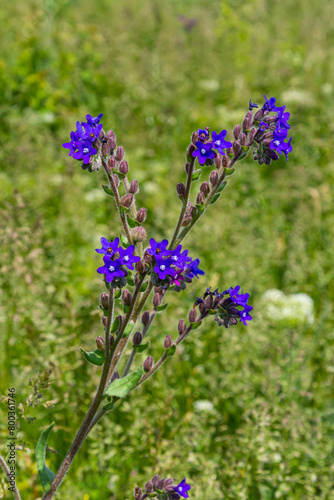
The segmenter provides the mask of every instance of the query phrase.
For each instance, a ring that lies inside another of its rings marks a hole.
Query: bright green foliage
[[[180,205],[175,189],[176,182],[185,182],[185,152],[192,130],[209,126],[211,130],[228,130],[227,140],[232,140],[231,129],[244,118],[249,98],[261,104],[263,93],[288,106],[294,138],[288,165],[284,158],[269,167],[252,162],[251,156],[239,163],[217,202],[209,208],[185,242],[192,255],[199,256],[206,274],[184,292],[168,296],[169,309],[157,316],[146,338],[152,342],[148,350],[135,356],[134,371],[151,354],[156,361],[164,352],[162,344],[167,331],[176,339],[177,325],[208,285],[222,289],[240,283],[251,294],[254,318],[249,327],[219,329],[211,317],[192,333],[148,383],[133,391],[98,424],[76,458],[58,497],[76,500],[131,499],[134,484],[143,484],[156,473],[189,479],[192,499],[261,500],[329,500],[333,499],[334,379],[334,297],[333,262],[334,212],[331,192],[334,179],[333,145],[334,59],[331,1],[309,2],[294,0],[275,2],[230,0],[196,1],[131,0],[90,2],[28,0],[1,4],[0,71],[0,242],[1,250],[0,297],[1,395],[15,385],[18,404],[19,442],[27,447],[18,452],[17,483],[24,499],[33,500],[43,495],[33,453],[42,430],[54,420],[57,440],[49,439],[57,453],[47,452],[51,470],[57,470],[86,412],[97,385],[100,368],[87,363],[78,348],[94,351],[96,337],[104,334],[97,302],[105,284],[96,272],[100,257],[95,252],[102,235],[116,237],[120,229],[112,197],[106,196],[101,186],[107,182],[102,173],[87,173],[61,149],[76,121],[103,111],[105,129],[113,128],[129,162],[131,176],[139,181],[138,205],[149,209],[144,226],[152,237],[171,238]],[[261,297],[267,289],[280,289],[287,296],[303,292],[314,299],[315,323],[271,321],[261,313]],[[0,404],[0,438],[6,442],[6,404]],[[188,31],[177,16],[197,17],[197,26]],[[212,170],[205,168],[199,182],[194,182],[193,204],[200,185]],[[43,379],[45,370],[52,370],[50,387]],[[133,350],[130,338],[126,352]]]

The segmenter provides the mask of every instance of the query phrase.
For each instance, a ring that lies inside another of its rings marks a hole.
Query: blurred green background
[[[48,465],[56,471],[87,409],[99,377],[99,369],[86,365],[78,348],[94,349],[96,337],[102,333],[97,297],[104,287],[96,271],[101,259],[94,251],[101,236],[118,235],[121,228],[110,200],[102,191],[103,173],[86,173],[62,148],[77,120],[103,112],[104,129],[112,128],[125,149],[131,176],[140,182],[138,205],[147,207],[149,237],[171,237],[179,208],[174,184],[185,180],[184,156],[191,132],[200,127],[231,131],[247,111],[249,98],[261,105],[264,92],[290,111],[294,149],[287,164],[284,158],[270,166],[258,166],[250,157],[240,163],[222,196],[184,242],[194,257],[199,257],[206,274],[184,293],[170,296],[167,314],[161,315],[152,329],[150,354],[156,359],[162,354],[162,339],[168,332],[175,337],[176,324],[207,285],[224,288],[238,284],[250,293],[254,311],[252,324],[226,330],[209,320],[193,333],[171,361],[148,383],[128,397],[118,409],[100,423],[83,446],[57,497],[72,500],[131,499],[134,485],[142,485],[156,473],[189,480],[192,499],[323,499],[334,499],[334,410],[333,257],[334,208],[332,203],[333,165],[334,29],[331,23],[334,1],[306,2],[302,0],[264,1],[125,0],[121,1],[30,0],[3,3],[0,8],[2,32],[0,43],[0,108],[1,344],[1,394],[6,395],[8,385],[16,387],[22,451],[18,451],[17,483],[25,500],[42,498],[33,452],[41,430],[55,420],[56,426],[49,440]],[[288,295],[304,292],[314,300],[315,322],[309,324],[299,312],[290,320],[266,315],[261,294],[274,287]],[[6,443],[6,403],[1,404],[2,453]],[[10,498],[2,478],[0,498]]]

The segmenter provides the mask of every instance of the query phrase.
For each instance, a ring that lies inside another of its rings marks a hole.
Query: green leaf
[[[140,366],[133,372],[125,377],[120,379],[116,379],[109,385],[104,394],[104,396],[114,396],[118,397],[123,398],[135,387],[141,378],[144,373],[144,367]]]
[[[132,286],[136,285],[135,284],[134,279],[130,273],[129,273],[126,279],[127,279],[127,283]]]
[[[225,176],[229,176],[233,174],[235,170],[234,168],[225,168]]]
[[[142,225],[139,222],[132,218],[128,216],[127,217],[127,221],[130,227],[132,228]]]
[[[197,328],[201,325],[202,322],[200,320],[199,322],[195,322],[191,323],[192,329],[193,330]]]
[[[174,345],[170,346],[170,347],[166,349],[167,357],[172,357],[175,353],[176,349],[176,345]]]
[[[146,342],[148,343],[137,345],[133,345],[133,348],[139,353],[143,352],[148,349],[149,345],[150,345],[150,341]]]
[[[55,475],[47,466],[45,462],[45,458],[48,438],[49,434],[56,423],[53,422],[49,427],[42,432],[36,447],[36,459],[39,476],[43,487],[44,491],[48,491],[55,476]]]
[[[121,233],[120,238],[122,245],[123,246],[126,248],[130,245],[129,244],[127,237],[122,234]]]
[[[212,309],[208,309],[207,312],[210,314],[208,315],[213,315],[217,313],[217,310]]]
[[[103,410],[108,411],[112,410],[114,407],[114,406],[113,402],[111,402],[107,403],[107,404],[103,406]]]
[[[113,322],[111,326],[110,333],[115,333],[118,329],[119,325],[120,321],[119,323],[119,318],[117,317]]]
[[[86,351],[82,348],[79,349],[83,353],[86,360],[95,365],[102,366],[105,360],[105,352],[101,350],[97,349],[93,351],[89,352]]]
[[[106,194],[113,196],[114,196],[112,189],[111,190],[110,186],[106,185],[102,185],[102,187]]]
[[[220,193],[216,193],[213,197],[211,201],[210,200],[210,204],[214,204],[219,198],[220,197]]]
[[[147,281],[144,283],[143,284],[140,289],[140,292],[144,292],[146,289],[148,285],[148,281]]]
[[[126,315],[130,309],[130,305],[128,305],[124,304],[123,306],[123,310]]]
[[[164,304],[163,304],[159,306],[158,306],[155,308],[157,312],[160,312],[164,310],[168,307],[168,303]]]
[[[203,170],[199,169],[195,171],[194,172],[192,176],[192,181],[195,181],[200,179],[202,172],[202,171]]]
[[[126,338],[132,331],[134,326],[134,322],[132,321],[130,321],[126,326],[122,336],[122,338]]]
[[[204,210],[204,204],[203,202],[200,204],[196,204],[196,207],[199,213],[202,213]]]
[[[221,193],[225,188],[227,184],[227,181],[225,181],[221,183],[217,190],[217,193]]]
[[[247,155],[250,148],[249,146],[241,146],[242,148],[242,153],[238,159],[238,161],[243,160]]]

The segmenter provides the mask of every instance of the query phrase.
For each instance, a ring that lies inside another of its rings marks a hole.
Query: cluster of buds
[[[140,487],[136,487],[134,495],[135,500],[143,500],[147,498],[154,498],[160,500],[177,500],[181,498],[189,498],[188,491],[192,488],[186,482],[186,477],[177,485],[174,484],[175,479],[171,478],[160,478],[159,475],[155,475],[152,479],[146,483],[144,490]]]

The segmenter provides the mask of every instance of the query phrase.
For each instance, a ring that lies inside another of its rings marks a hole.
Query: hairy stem
[[[135,202],[135,198],[134,198],[131,205],[131,209],[134,219],[136,219],[137,215],[137,211]],[[129,193],[130,185],[127,177],[126,175],[123,179],[123,182],[127,193]],[[143,246],[142,242],[138,242],[138,249],[139,255],[142,259],[143,251]]]
[[[0,465],[7,477],[8,481],[12,481],[10,474],[11,474],[8,466],[4,458],[0,455]],[[14,480],[14,485],[10,487],[14,488],[11,490],[13,493],[16,500],[21,500],[21,498],[15,482]]]

